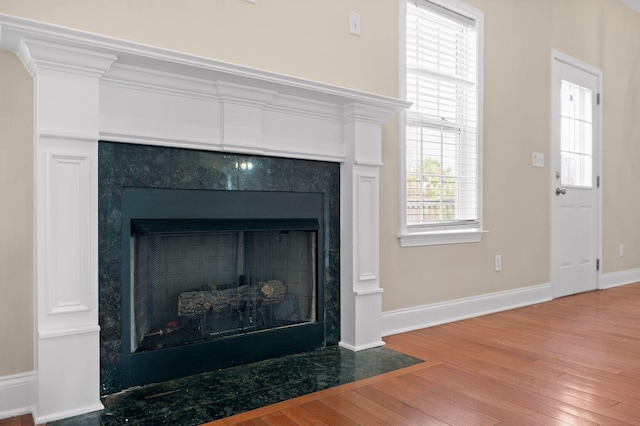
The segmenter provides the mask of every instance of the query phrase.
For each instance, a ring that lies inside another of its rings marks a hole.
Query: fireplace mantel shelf
[[[353,120],[381,125],[394,112],[408,107],[409,103],[395,98],[368,93],[211,59],[77,30],[0,14],[0,48],[17,53],[33,76],[41,69],[98,77],[102,90],[114,96],[120,95],[120,90],[138,90],[144,93],[175,98],[190,98],[208,104],[229,105],[224,111],[227,115],[234,106],[308,117],[313,120]],[[345,152],[333,146],[324,146],[323,152],[291,152],[257,145],[255,140],[249,143],[244,140],[251,135],[245,131],[238,134],[228,131],[235,123],[217,123],[222,111],[209,108],[208,125],[198,123],[186,132],[177,124],[162,132],[155,128],[146,129],[143,122],[138,123],[135,131],[131,130],[128,122],[110,109],[119,107],[115,102],[100,98],[102,114],[106,119],[98,129],[100,139],[121,139],[126,136],[128,142],[162,145],[175,145],[169,141],[179,141],[192,147],[241,152],[254,152],[270,155],[305,157],[341,161],[345,159]],[[60,135],[60,128],[41,126],[40,131],[49,135]],[[80,138],[96,136],[83,133],[67,134],[60,136]]]
[[[16,17],[0,14],[0,49],[16,53],[34,78],[35,97],[34,106],[36,262],[36,364],[33,404],[37,424],[100,409],[100,364],[98,312],[98,140],[193,149],[340,162],[340,345],[354,351],[382,345],[382,290],[379,279],[379,169],[382,164],[382,125],[392,114],[409,106],[406,101],[228,63]]]

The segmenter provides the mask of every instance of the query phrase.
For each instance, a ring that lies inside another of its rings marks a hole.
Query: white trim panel
[[[383,336],[387,336],[479,316],[552,300],[551,287],[549,283],[519,289],[499,292],[451,301],[426,305],[405,309],[383,312],[382,317],[382,328]]]
[[[37,282],[39,306],[38,326],[40,333],[92,324],[97,325],[97,255],[93,249],[97,247],[94,217],[97,206],[97,145],[96,141],[53,139],[39,137],[37,147],[39,170],[37,178],[37,206],[36,211],[38,234],[37,239],[38,277]]]
[[[39,339],[37,347],[38,375],[34,414],[36,424],[40,424],[102,409],[104,408],[100,400],[100,360],[99,327],[94,327],[93,330],[67,330],[68,334],[50,335]]]
[[[489,232],[475,229],[467,229],[465,230],[446,231],[436,232],[430,232],[410,233],[398,235],[401,247],[408,247],[432,245],[454,244],[463,243],[473,243],[480,242],[484,233]]]
[[[91,281],[90,263],[88,258],[90,251],[90,229],[89,220],[83,212],[90,207],[91,190],[90,181],[86,178],[91,175],[90,164],[91,159],[89,155],[47,152],[47,159],[47,222],[47,226],[46,278],[49,283],[47,287],[48,295],[48,315],[91,310],[90,288],[85,283]]]
[[[358,248],[356,249],[358,257],[358,264],[357,268],[358,272],[357,281],[378,280],[378,262],[377,237],[378,231],[377,204],[378,187],[377,176],[373,175],[365,175],[359,174],[356,176],[357,188],[357,211],[356,215],[357,223]]]

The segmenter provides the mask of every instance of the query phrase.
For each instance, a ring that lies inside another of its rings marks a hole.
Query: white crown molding
[[[353,121],[368,122],[374,124],[383,124],[389,118],[389,113],[386,106],[372,105],[368,103],[358,102],[352,102],[344,105],[344,116],[347,121]]]
[[[165,72],[127,65],[116,63],[109,70],[102,79],[102,84],[117,86],[134,89],[150,91],[165,94],[206,99],[215,98],[217,95],[215,84],[211,81],[198,78],[193,78]]]
[[[164,95],[177,96],[208,101],[222,101],[245,105],[260,106],[277,113],[302,116],[336,121],[343,116],[344,111],[331,103],[295,96],[278,93],[271,90],[263,90],[255,89],[249,90],[244,86],[202,79],[115,63],[101,79],[101,85],[144,91]]]
[[[23,62],[28,70],[33,76],[40,69],[48,69],[99,77],[110,67],[117,58],[115,55],[98,53],[90,50],[67,46],[56,43],[24,37],[17,52]]]
[[[341,118],[343,114],[343,110],[330,103],[308,99],[304,100],[293,96],[281,94],[272,100],[268,110],[284,113],[288,115],[294,115],[307,116],[335,121]]]
[[[163,73],[179,75],[203,81],[222,81],[274,91],[281,94],[324,101],[344,105],[356,102],[385,109],[390,114],[409,106],[408,102],[386,96],[369,93],[308,80],[192,55],[82,31],[3,14],[0,14],[0,48],[18,53],[28,47],[49,43],[71,53],[78,49],[91,52],[98,57],[105,59],[115,56],[117,65],[127,66],[131,69],[140,68]]]
[[[277,91],[253,87],[249,87],[242,85],[233,83],[219,82],[216,85],[219,98],[224,102],[235,103],[241,105],[248,105],[258,107],[265,107],[271,103],[278,93]]]

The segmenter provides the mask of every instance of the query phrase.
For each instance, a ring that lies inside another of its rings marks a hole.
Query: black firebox
[[[124,188],[122,192],[122,340],[121,361],[123,387],[131,387],[319,348],[325,346],[323,285],[325,265],[323,193],[304,192],[232,191],[140,188]]]

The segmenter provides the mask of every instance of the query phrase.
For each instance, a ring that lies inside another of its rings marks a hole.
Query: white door
[[[552,52],[551,105],[551,284],[554,297],[557,297],[597,289],[600,264],[598,257],[600,250],[600,188],[599,162],[600,142],[600,71],[557,52]]]

